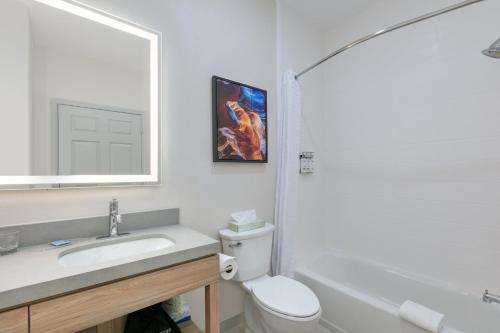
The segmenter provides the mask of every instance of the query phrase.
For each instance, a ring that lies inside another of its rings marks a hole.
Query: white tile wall
[[[487,288],[500,291],[500,190],[500,62],[483,56],[479,53],[500,36],[500,1],[488,1],[371,41],[333,60],[322,68],[326,75],[325,107],[326,111],[326,192],[323,201],[328,210],[325,216],[328,233],[327,246],[442,279],[477,293]],[[378,3],[365,12],[341,22],[328,35],[326,44],[329,51],[354,38],[451,3],[447,1],[432,1],[386,0]]]

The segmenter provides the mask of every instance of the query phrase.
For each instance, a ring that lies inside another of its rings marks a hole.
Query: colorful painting
[[[214,162],[257,162],[266,163],[268,159],[267,142],[267,91],[218,77],[213,77],[213,90]]]

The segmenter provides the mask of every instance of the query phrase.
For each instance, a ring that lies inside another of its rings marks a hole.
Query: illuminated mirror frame
[[[136,175],[93,175],[45,176],[0,176],[0,187],[10,186],[17,188],[23,185],[66,185],[86,185],[95,186],[96,183],[101,186],[122,184],[129,185],[134,183],[143,184],[154,184],[160,182],[161,125],[161,96],[160,92],[161,86],[161,33],[144,28],[96,9],[81,4],[75,1],[59,0],[31,0],[63,11],[136,36],[148,40],[150,44],[150,174]]]

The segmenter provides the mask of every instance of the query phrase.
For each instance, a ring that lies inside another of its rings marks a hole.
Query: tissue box
[[[265,225],[265,221],[261,220],[257,220],[257,221],[246,223],[238,223],[234,221],[230,222],[228,228],[233,231],[238,233],[239,232],[249,231],[252,230],[264,227]]]

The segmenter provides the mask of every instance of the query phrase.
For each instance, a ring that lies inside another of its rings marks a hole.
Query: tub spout
[[[490,294],[488,290],[485,290],[484,294],[483,295],[483,301],[487,303],[499,303],[500,305],[500,296],[492,294]]]

